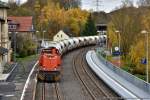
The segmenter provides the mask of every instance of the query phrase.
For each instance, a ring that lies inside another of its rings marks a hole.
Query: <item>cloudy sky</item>
[[[99,0],[99,10],[107,12],[109,12],[115,9],[115,8],[120,6],[121,5],[121,1],[123,0]],[[83,9],[87,9],[90,10],[88,9],[96,10],[96,6],[97,2],[96,1],[98,0],[82,0],[82,7]],[[133,0],[135,6],[136,6],[136,2],[139,0]]]
[[[20,0],[21,2],[22,3],[28,0]],[[8,0],[0,0],[1,1],[8,2]],[[14,1],[19,1],[17,0],[11,0]]]
[[[115,8],[120,6],[121,5],[121,1],[123,0],[99,0],[99,10],[107,12],[109,12],[115,9]],[[89,9],[93,10],[96,10],[96,1],[98,0],[81,0],[82,2],[82,9],[84,9],[91,10]],[[133,1],[136,6],[136,2],[139,0],[133,0]],[[25,2],[27,0],[20,0],[21,2]],[[9,0],[1,0],[6,2]]]

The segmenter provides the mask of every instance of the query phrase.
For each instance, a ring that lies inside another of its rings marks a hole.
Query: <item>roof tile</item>
[[[14,31],[21,32],[28,32],[32,31],[32,16],[20,17],[10,16],[12,17],[8,17],[8,20],[11,20],[7,23],[12,24],[16,24],[16,23],[20,26]]]

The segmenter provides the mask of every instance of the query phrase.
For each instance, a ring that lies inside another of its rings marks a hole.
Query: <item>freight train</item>
[[[64,40],[58,42],[42,41],[41,46],[44,48],[41,51],[39,62],[38,75],[38,80],[47,81],[60,81],[61,77],[61,68],[62,70],[61,63],[61,56],[65,53],[70,50],[84,46],[91,45],[93,45],[97,43],[101,40],[103,40],[103,37],[95,36],[90,36],[86,37],[76,37]]]

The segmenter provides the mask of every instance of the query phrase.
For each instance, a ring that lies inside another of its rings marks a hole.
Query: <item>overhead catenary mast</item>
[[[16,2],[16,0],[8,0],[8,2],[12,3]]]
[[[99,12],[101,10],[103,9],[99,9],[100,6],[104,6],[102,4],[102,0],[96,0],[96,12]]]
[[[15,4],[19,5],[21,4],[21,0],[8,0],[8,2],[13,3],[17,3]]]
[[[18,6],[19,5],[21,4],[21,0],[17,0],[16,2]]]

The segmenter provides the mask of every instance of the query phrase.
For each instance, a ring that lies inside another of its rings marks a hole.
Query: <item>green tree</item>
[[[16,47],[18,55],[21,57],[29,56],[30,55],[35,54],[36,49],[37,47],[37,43],[36,45],[35,41],[33,41],[31,37],[28,36],[28,37],[29,38],[25,38],[23,37],[27,37],[27,36],[21,35],[17,35],[16,39],[17,38],[16,40],[17,48]]]
[[[85,27],[81,34],[83,36],[89,36],[96,35],[97,34],[96,27],[94,21],[91,16],[91,13],[88,18],[87,23],[86,22]]]

